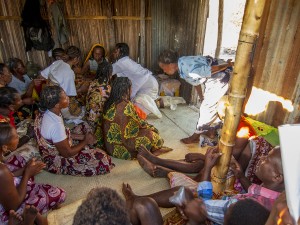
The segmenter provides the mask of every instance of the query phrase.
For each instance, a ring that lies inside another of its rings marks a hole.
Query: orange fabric
[[[145,120],[147,118],[147,114],[140,108],[136,105],[134,105],[135,109],[137,113],[140,118]]]
[[[253,137],[251,136],[256,136],[256,132],[249,122],[248,122],[244,116],[241,116],[241,117],[238,127],[237,132],[238,132],[243,128],[248,128],[248,132],[247,134],[248,138]]]

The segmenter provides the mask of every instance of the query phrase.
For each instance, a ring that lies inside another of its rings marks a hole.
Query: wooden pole
[[[218,22],[218,31],[217,44],[215,54],[215,58],[219,58],[220,54],[221,46],[222,42],[223,26],[223,20],[224,4],[224,0],[219,0],[219,5]]]
[[[250,71],[253,52],[253,47],[258,37],[258,35],[265,4],[265,0],[247,0],[244,13],[243,22],[239,38],[233,74],[230,84],[229,93],[229,103],[226,109],[224,124],[221,133],[221,138],[219,142],[219,149],[223,154],[218,163],[213,169],[211,176],[215,193],[220,193],[225,189],[226,175],[228,170],[232,152],[232,149],[235,143],[236,133],[241,114],[241,110],[243,105],[247,90],[247,84]]]

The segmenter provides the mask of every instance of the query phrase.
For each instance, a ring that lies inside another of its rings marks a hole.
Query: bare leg
[[[163,224],[163,220],[158,206],[156,202],[152,198],[148,197],[140,197],[135,195],[132,191],[129,185],[127,185],[123,184],[123,188],[122,189],[124,196],[126,200],[126,206],[130,216],[131,223],[134,225],[150,225],[154,224],[161,225]]]
[[[161,166],[155,165],[139,154],[138,153],[137,159],[142,168],[151,176],[154,177],[167,177],[167,176],[169,172],[173,172],[174,171],[167,168]]]
[[[192,162],[200,160],[205,161],[205,155],[204,155],[200,153],[189,153],[185,155],[185,161],[188,162]]]
[[[13,210],[10,210],[9,212],[9,216],[8,225],[21,225],[23,224],[23,220],[22,216],[21,216]]]
[[[197,173],[202,169],[204,165],[204,161],[200,160],[195,162],[188,162],[175,160],[167,159],[163,159],[155,156],[148,151],[143,147],[142,146],[137,150],[139,151],[139,155],[141,155],[148,160],[154,164],[157,165],[173,170],[184,173]]]
[[[181,139],[180,141],[185,144],[197,143],[199,142],[200,134],[195,133],[191,136],[186,138]]]
[[[123,188],[122,190],[124,195],[125,195],[124,192],[130,192],[131,194],[132,195],[136,197],[148,197],[153,198],[156,203],[157,203],[159,207],[169,208],[176,207],[171,203],[169,202],[169,198],[174,195],[175,192],[179,190],[180,187],[176,187],[169,189],[161,191],[148,195],[142,196],[138,196],[134,194],[129,184],[123,184]]]

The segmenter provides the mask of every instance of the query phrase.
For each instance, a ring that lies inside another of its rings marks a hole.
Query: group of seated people
[[[115,166],[110,156],[122,159],[137,159],[143,169],[153,177],[169,177],[171,189],[145,196],[136,196],[128,184],[123,184],[123,193],[126,200],[126,205],[115,192],[105,188],[93,190],[75,215],[74,224],[95,224],[91,221],[106,219],[109,223],[109,218],[120,219],[116,224],[162,224],[162,218],[158,207],[178,207],[190,224],[205,224],[208,219],[218,224],[239,224],[230,221],[238,212],[238,203],[244,199],[251,199],[250,205],[258,203],[267,209],[264,219],[271,224],[276,224],[269,215],[273,205],[277,198],[284,189],[284,182],[279,148],[270,146],[260,137],[238,140],[233,152],[236,161],[232,161],[232,172],[238,180],[235,184],[236,193],[242,193],[223,200],[212,200],[211,170],[220,156],[217,148],[209,149],[206,154],[188,154],[184,161],[158,158],[158,155],[173,150],[164,146],[164,141],[155,127],[142,118],[141,112],[147,114],[152,113],[161,118],[155,102],[158,92],[158,84],[152,73],[129,58],[129,46],[124,43],[118,43],[115,48],[109,61],[105,58],[105,49],[97,44],[89,54],[90,58],[80,67],[81,51],[73,45],[65,49],[54,49],[52,55],[54,62],[48,67],[41,71],[39,76],[32,80],[27,76],[24,64],[20,59],[14,58],[10,59],[8,64],[0,63],[0,209],[0,224],[47,224],[47,220],[40,215],[58,207],[65,199],[66,195],[63,189],[46,184],[36,184],[33,177],[43,169],[51,173],[78,176],[93,176],[109,173]],[[9,154],[33,139],[36,141],[41,160],[24,158],[21,154]],[[186,186],[185,195],[190,197],[181,204],[172,204],[169,200],[182,186]],[[16,128],[28,117],[34,121],[26,127],[26,134],[19,138]],[[38,103],[32,99],[32,92],[42,85]],[[197,173],[196,177],[191,178],[182,173]],[[92,204],[100,206],[86,214],[88,208],[93,208]],[[103,216],[98,210],[108,210],[107,215]],[[265,224],[260,221],[251,224]],[[257,148],[262,145],[263,149]]]

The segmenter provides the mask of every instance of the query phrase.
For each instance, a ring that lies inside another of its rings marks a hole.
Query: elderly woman
[[[154,154],[160,154],[170,150],[169,148],[163,147],[164,140],[160,136],[158,131],[154,126],[149,124],[144,120],[139,118],[132,102],[130,102],[131,86],[131,81],[126,77],[118,77],[113,80],[110,96],[104,105],[103,126],[104,142],[107,152],[111,155],[118,158],[127,159],[136,158],[138,153],[137,149],[141,146],[145,147],[146,149]],[[98,140],[98,144],[101,144],[101,140]]]
[[[41,109],[45,111],[35,120],[35,130],[37,137],[38,144],[41,156],[46,165],[46,169],[51,173],[72,175],[77,176],[90,176],[104,174],[108,173],[114,166],[111,161],[111,159],[105,152],[100,149],[90,147],[90,145],[94,144],[96,140],[94,136],[90,133],[86,133],[82,140],[75,144],[70,133],[69,129],[65,127],[63,119],[61,115],[61,110],[69,106],[69,98],[61,87],[57,86],[47,86],[41,93]],[[75,138],[81,139],[77,136]]]

